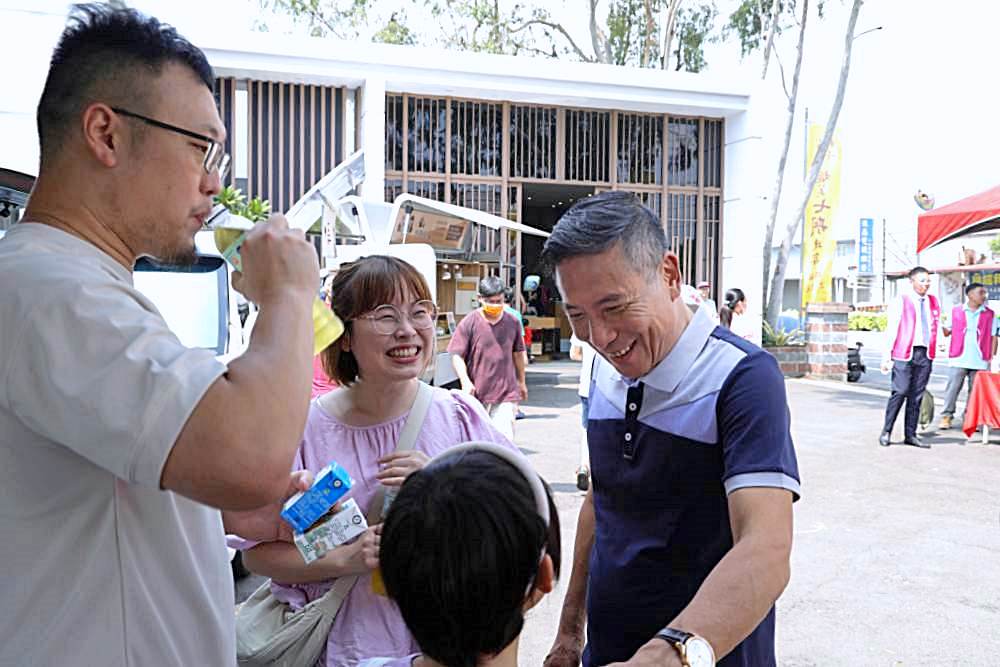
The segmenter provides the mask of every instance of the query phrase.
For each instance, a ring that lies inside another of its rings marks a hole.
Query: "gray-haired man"
[[[681,298],[682,278],[676,256],[668,250],[660,221],[632,195],[613,191],[584,200],[565,213],[545,245],[544,255],[555,268],[557,283],[576,336],[589,342],[598,352],[588,409],[592,486],[581,508],[572,573],[555,642],[546,663],[550,667],[576,665],[582,657],[585,667],[628,661],[632,665],[722,665],[774,666],[774,603],[788,582],[792,532],[792,504],[800,489],[782,376],[773,356],[715,324],[701,309],[692,314]],[[588,645],[582,650],[586,620]]]

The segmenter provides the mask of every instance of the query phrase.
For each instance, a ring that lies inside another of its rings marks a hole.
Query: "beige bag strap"
[[[428,411],[433,398],[433,388],[421,380],[412,407],[400,434],[395,452],[409,451],[413,448]],[[335,616],[344,600],[359,577],[355,574],[338,578],[331,589],[314,603],[319,606],[330,616]],[[369,525],[375,525],[382,521],[382,513],[385,497],[385,487],[381,485],[367,508],[366,519]]]
[[[395,452],[404,452],[413,449],[433,398],[433,387],[419,380],[418,389],[412,407],[400,433]],[[385,487],[380,485],[368,508],[366,519],[370,525],[376,525],[382,521],[385,502]]]

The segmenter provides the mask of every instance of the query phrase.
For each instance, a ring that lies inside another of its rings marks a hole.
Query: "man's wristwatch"
[[[679,653],[683,667],[714,667],[716,663],[714,652],[710,644],[703,638],[697,635],[677,629],[667,627],[657,632],[656,637],[662,639],[675,648]]]

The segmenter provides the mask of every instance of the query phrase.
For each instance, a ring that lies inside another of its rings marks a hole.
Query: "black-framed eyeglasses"
[[[138,120],[154,127],[174,132],[206,143],[203,166],[207,174],[211,174],[217,169],[220,179],[224,179],[228,172],[230,165],[230,157],[224,150],[223,145],[208,136],[204,135],[182,128],[118,107],[111,107],[115,113]]]
[[[383,335],[390,335],[398,331],[402,324],[404,317],[399,308],[390,304],[383,304],[369,313],[360,316],[356,319],[367,319],[372,322],[376,332]],[[407,314],[410,324],[417,330],[425,330],[434,326],[437,315],[437,306],[430,300],[421,300],[411,305]]]

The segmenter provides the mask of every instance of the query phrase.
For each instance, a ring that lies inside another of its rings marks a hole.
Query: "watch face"
[[[714,653],[708,642],[701,638],[696,636],[689,639],[685,645],[687,661],[691,667],[714,667],[715,664]]]

